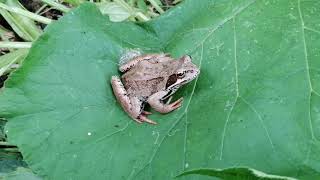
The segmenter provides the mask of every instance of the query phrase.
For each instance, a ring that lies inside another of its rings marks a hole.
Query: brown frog
[[[168,113],[178,108],[182,105],[183,97],[172,103],[170,103],[171,95],[176,92],[178,88],[196,78],[199,74],[200,70],[196,65],[191,62],[191,56],[186,55],[178,59],[174,59],[168,54],[161,53],[159,54],[151,54],[141,55],[130,60],[124,64],[120,65],[119,70],[124,73],[120,79],[118,76],[112,76],[111,81],[113,91],[118,101],[131,118],[133,118],[137,123],[147,122],[151,124],[157,124],[146,116],[152,113],[144,111],[144,106],[147,102],[152,108],[161,113]]]

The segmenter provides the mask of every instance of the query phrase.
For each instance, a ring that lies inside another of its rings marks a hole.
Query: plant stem
[[[2,148],[2,150],[13,153],[19,153],[20,152],[18,148]]]
[[[132,13],[134,11],[132,9],[125,1],[121,0],[114,0],[114,2],[118,3],[118,4],[126,9]]]
[[[139,20],[146,21],[150,20],[150,18],[149,18],[142,13],[140,12],[135,11],[132,7],[128,5],[125,1],[121,0],[115,0],[113,1],[117,3],[121,6],[126,9],[127,9],[128,12],[138,18]]]
[[[61,11],[65,13],[69,11],[70,9],[67,7],[61,4],[51,0],[40,0],[47,4],[55,8],[56,9]]]
[[[24,16],[39,22],[46,24],[50,24],[52,21],[51,19],[41,16],[38,15],[34,13],[32,13],[28,11],[24,10],[20,8],[7,6],[7,5],[0,2],[0,8],[4,9],[11,12]]]
[[[10,42],[0,41],[0,48],[9,48],[22,49],[31,48],[32,43],[30,42]]]
[[[16,145],[8,144],[10,143],[4,141],[0,141],[0,146],[14,146]]]
[[[164,13],[164,10],[153,0],[147,0],[153,5],[151,6],[155,6],[154,7],[160,14]]]
[[[40,14],[41,11],[45,9],[48,5],[46,4],[42,5],[35,13],[36,14]]]
[[[8,73],[12,71],[12,70],[17,67],[12,67],[17,65],[15,64],[20,64],[25,58],[27,55],[29,51],[29,49],[19,49],[14,51],[13,51],[9,53],[5,54],[1,56],[0,57],[0,76],[6,73]]]
[[[134,5],[136,2],[136,0],[129,0],[128,3],[130,6],[134,7]]]
[[[144,21],[149,21],[150,19],[150,18],[146,16],[142,13],[141,12],[137,12],[136,14],[135,12],[135,15],[139,20]]]
[[[160,15],[152,11],[148,11],[147,14],[152,17],[158,17]]]
[[[180,3],[182,0],[174,0],[173,3],[174,4]]]

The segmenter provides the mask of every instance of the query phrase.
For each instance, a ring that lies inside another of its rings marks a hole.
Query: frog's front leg
[[[127,94],[127,92],[118,76],[112,76],[111,81],[112,88],[116,97],[118,101],[126,112],[128,113],[128,115],[138,123],[147,122],[151,124],[155,124],[157,123],[147,118],[147,115],[152,113],[145,111],[143,111],[142,106],[142,102],[139,98],[135,97],[129,97]]]
[[[166,91],[160,91],[154,94],[149,97],[147,102],[149,103],[151,107],[155,109],[157,111],[161,113],[168,113],[178,108],[182,105],[183,98],[182,97],[176,101],[170,104],[166,104],[162,102],[163,98],[169,93]]]

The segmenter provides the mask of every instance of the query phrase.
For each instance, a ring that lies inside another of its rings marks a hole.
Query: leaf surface
[[[49,26],[46,31],[33,46],[22,67],[12,74],[0,96],[0,115],[8,119],[7,131],[10,143],[18,144],[26,161],[35,172],[51,179],[64,179],[70,177],[76,179],[169,179],[190,168],[206,167],[221,169],[244,166],[271,174],[305,179],[320,177],[319,155],[320,86],[319,82],[320,30],[320,3],[316,1],[235,0],[231,1],[215,0],[186,0],[180,5],[153,21],[142,24],[135,24],[127,22],[117,23],[109,22],[93,5],[85,4]],[[175,58],[187,54],[192,55],[194,63],[201,67],[200,77],[176,93],[175,97],[184,96],[185,100],[182,109],[166,115],[155,114],[149,117],[159,122],[157,126],[136,124],[125,114],[114,98],[109,82],[112,75],[118,74],[117,63],[122,53],[133,48],[138,48],[146,52],[170,52]]]
[[[220,169],[196,169],[184,172],[176,177],[180,177],[188,175],[200,175],[207,176],[218,177],[224,180],[244,180],[242,179],[249,180],[257,180],[255,179],[264,180],[296,180],[296,179],[288,177],[278,176],[274,175],[266,174],[260,171],[253,169],[242,167],[236,167],[238,168]]]

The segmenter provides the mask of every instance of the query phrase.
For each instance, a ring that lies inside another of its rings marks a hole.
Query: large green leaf
[[[21,69],[11,75],[0,97],[0,115],[8,119],[7,131],[10,142],[18,145],[26,161],[34,171],[43,176],[54,179],[169,179],[191,168],[207,167],[221,169],[244,166],[271,174],[305,179],[320,178],[320,145],[319,141],[320,99],[319,67],[320,45],[320,1],[230,0],[186,0],[179,6],[153,21],[144,24],[122,23],[110,23],[93,5],[85,4],[49,26],[46,31],[33,46]],[[175,58],[188,53],[201,68],[201,74],[197,80],[179,91],[176,97],[184,95],[185,101],[181,109],[167,115],[154,114],[150,117],[157,121],[160,125],[137,124],[128,118],[114,98],[109,83],[111,76],[117,74],[117,63],[122,53],[131,48],[139,48],[146,52],[171,52]]]
[[[18,167],[15,171],[8,173],[1,173],[0,171],[0,179],[5,180],[42,180],[42,179],[38,177],[29,169],[22,167]]]
[[[180,177],[193,174],[195,175],[199,175],[208,176],[218,177],[225,180],[244,180],[242,179],[249,180],[258,180],[256,179],[263,180],[296,180],[296,179],[288,177],[278,176],[274,175],[266,174],[260,171],[253,169],[242,167],[235,167],[237,168],[221,169],[196,169],[184,172],[176,177]]]

